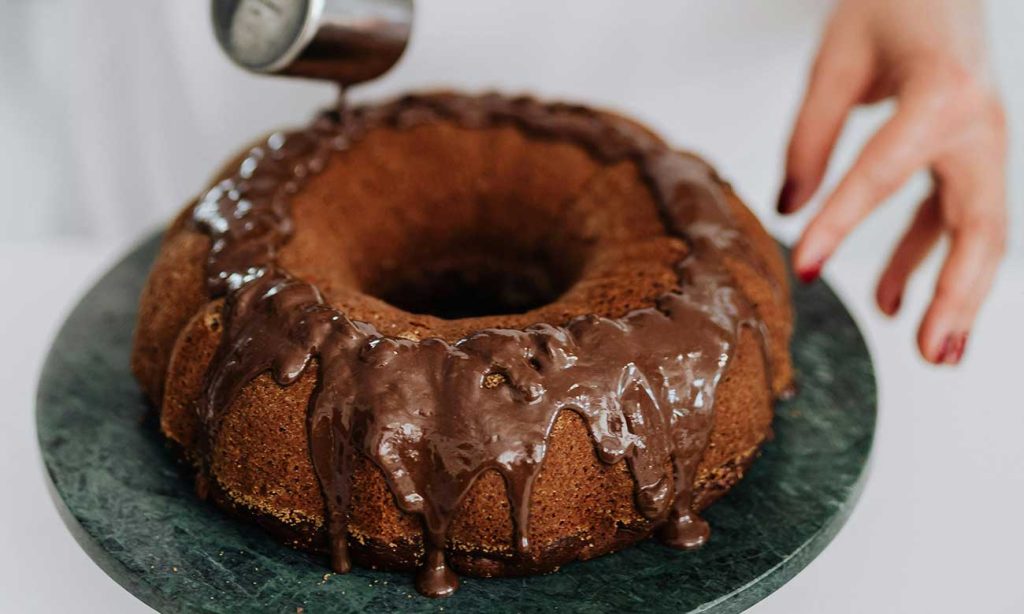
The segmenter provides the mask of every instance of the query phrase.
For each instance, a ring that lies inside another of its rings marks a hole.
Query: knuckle
[[[848,233],[852,226],[851,217],[848,213],[846,207],[842,207],[834,204],[833,206],[823,211],[815,226],[815,232],[823,243],[830,245],[837,245]]]
[[[858,63],[845,59],[837,59],[832,61],[816,63],[814,71],[814,77],[823,87],[835,90],[844,91],[850,89],[862,79],[863,70]]]
[[[986,224],[982,229],[985,247],[987,254],[990,259],[997,261],[1002,259],[1005,255],[1007,250],[1008,236],[1005,221],[996,220]]]
[[[988,133],[991,137],[990,142],[994,149],[1000,156],[1005,155],[1005,151],[1007,147],[1008,123],[1007,113],[1003,104],[997,96],[991,95],[982,109],[984,125],[988,128]]]
[[[847,48],[823,48],[813,63],[810,74],[812,86],[823,92],[835,93],[849,91],[861,85],[866,77],[868,66],[859,53],[850,52]]]
[[[981,240],[985,246],[993,245],[997,247],[1006,242],[1007,231],[1006,227],[1007,223],[1006,216],[1002,209],[993,209],[974,213],[960,224],[961,232],[971,237]]]
[[[988,268],[995,268],[1005,255],[1008,248],[1008,239],[1007,222],[1005,214],[1002,210],[991,210],[991,211],[975,213],[954,227],[954,240],[965,242],[965,248],[975,253],[977,270],[974,272],[979,274]]]
[[[992,95],[985,106],[986,116],[989,124],[1000,133],[1005,133],[1008,128],[1008,121],[1006,109],[999,97]]]
[[[934,293],[934,302],[938,305],[950,305],[955,306],[965,302],[965,293],[964,289],[967,285],[958,280],[948,276],[941,276],[937,282]]]
[[[922,99],[925,110],[945,120],[970,119],[977,118],[980,111],[988,111],[992,97],[988,89],[979,79],[976,72],[960,61],[945,55],[932,55],[918,60],[925,66],[921,84],[925,94]]]
[[[875,159],[865,161],[861,166],[858,183],[862,201],[866,203],[874,203],[880,201],[900,187],[900,177],[893,172],[894,165],[885,163],[880,156],[875,156]]]
[[[977,80],[974,72],[963,63],[953,58],[947,58],[943,61],[936,63],[937,73],[944,83],[946,88],[956,92],[965,93],[970,93],[978,89]]]

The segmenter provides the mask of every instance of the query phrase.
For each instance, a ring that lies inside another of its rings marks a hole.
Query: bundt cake
[[[616,114],[522,98],[434,93],[322,113],[306,130],[274,134],[238,158],[169,228],[142,297],[131,365],[145,393],[160,410],[161,430],[197,471],[197,492],[233,513],[256,521],[292,546],[327,553],[339,574],[355,563],[375,568],[419,568],[416,587],[429,596],[449,595],[457,586],[456,572],[481,576],[531,575],[623,548],[656,532],[668,545],[686,549],[704,543],[709,529],[697,513],[737,483],[770,432],[773,400],[790,386],[789,340],[792,316],[784,265],[776,245],[724,181],[700,158],[672,150],[650,131]]]

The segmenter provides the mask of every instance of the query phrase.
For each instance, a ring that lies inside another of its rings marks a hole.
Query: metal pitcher
[[[410,37],[413,15],[413,0],[212,0],[212,16],[217,40],[231,59],[244,68],[257,73],[288,75],[334,81],[346,86],[370,80],[389,70],[402,56]]]

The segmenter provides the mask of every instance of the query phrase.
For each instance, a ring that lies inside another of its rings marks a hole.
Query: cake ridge
[[[200,407],[200,447],[206,472],[219,417],[243,385],[268,370],[282,387],[294,383],[315,359],[319,366],[318,386],[310,402],[307,423],[311,458],[326,501],[333,567],[340,572],[349,570],[346,526],[353,455],[363,453],[382,470],[400,508],[424,517],[427,564],[420,577],[420,591],[436,596],[451,594],[458,582],[445,564],[446,531],[459,502],[482,472],[496,468],[507,483],[517,549],[529,548],[529,493],[542,465],[548,433],[561,409],[573,410],[585,420],[599,457],[608,464],[625,460],[636,483],[636,504],[645,517],[663,522],[663,538],[675,547],[693,547],[707,539],[707,524],[691,509],[694,474],[711,432],[715,391],[728,366],[742,326],[756,328],[766,357],[765,325],[722,264],[724,256],[747,249],[726,207],[717,175],[699,159],[672,151],[659,140],[628,123],[602,116],[584,107],[489,95],[475,98],[443,94],[402,98],[390,104],[323,115],[306,131],[270,137],[266,147],[252,149],[235,175],[210,189],[193,210],[195,225],[212,238],[207,267],[207,288],[210,296],[226,296],[223,335]],[[651,307],[634,310],[619,318],[580,315],[561,327],[543,323],[523,329],[484,329],[451,343],[438,339],[414,341],[381,334],[370,324],[351,320],[328,304],[314,284],[293,277],[276,263],[279,250],[293,232],[288,199],[339,150],[345,150],[378,124],[406,128],[434,121],[451,121],[470,129],[510,123],[537,137],[569,140],[605,163],[632,159],[642,171],[670,233],[686,239],[693,251],[677,264],[679,290],[666,293]],[[477,415],[496,416],[513,406],[518,412],[515,419],[477,424],[448,450],[436,422]],[[479,443],[487,428],[502,430],[493,450]],[[502,455],[512,454],[513,462],[497,462]],[[396,433],[382,427],[401,424]],[[471,468],[459,474],[459,463]]]

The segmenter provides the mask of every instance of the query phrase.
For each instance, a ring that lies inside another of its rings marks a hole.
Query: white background
[[[34,386],[46,347],[75,300],[126,248],[164,221],[200,188],[214,167],[247,140],[270,129],[301,122],[333,97],[327,86],[244,75],[222,58],[210,34],[205,0],[0,0],[0,389],[5,391],[0,427],[0,611],[144,612],[148,610],[95,567],[64,529],[46,493],[33,427]],[[871,477],[850,522],[828,549],[796,578],[751,611],[758,612],[1024,612],[1021,554],[1024,549],[1024,405],[1018,383],[1024,375],[1024,258],[1022,238],[1024,83],[1024,2],[1001,0],[989,3],[992,52],[1010,115],[1013,132],[1011,251],[960,369],[935,369],[921,363],[911,341],[938,262],[933,258],[908,292],[903,315],[889,322],[871,306],[872,285],[885,256],[925,186],[919,177],[852,236],[826,271],[864,329],[876,362],[880,391],[880,417]],[[772,211],[788,129],[829,3],[815,0],[536,1],[419,0],[415,37],[400,67],[357,95],[370,98],[418,87],[493,88],[573,99],[618,108],[651,124],[672,142],[707,154],[778,236],[794,239],[802,220],[780,221]],[[843,138],[831,181],[890,110],[884,107],[858,112]]]

